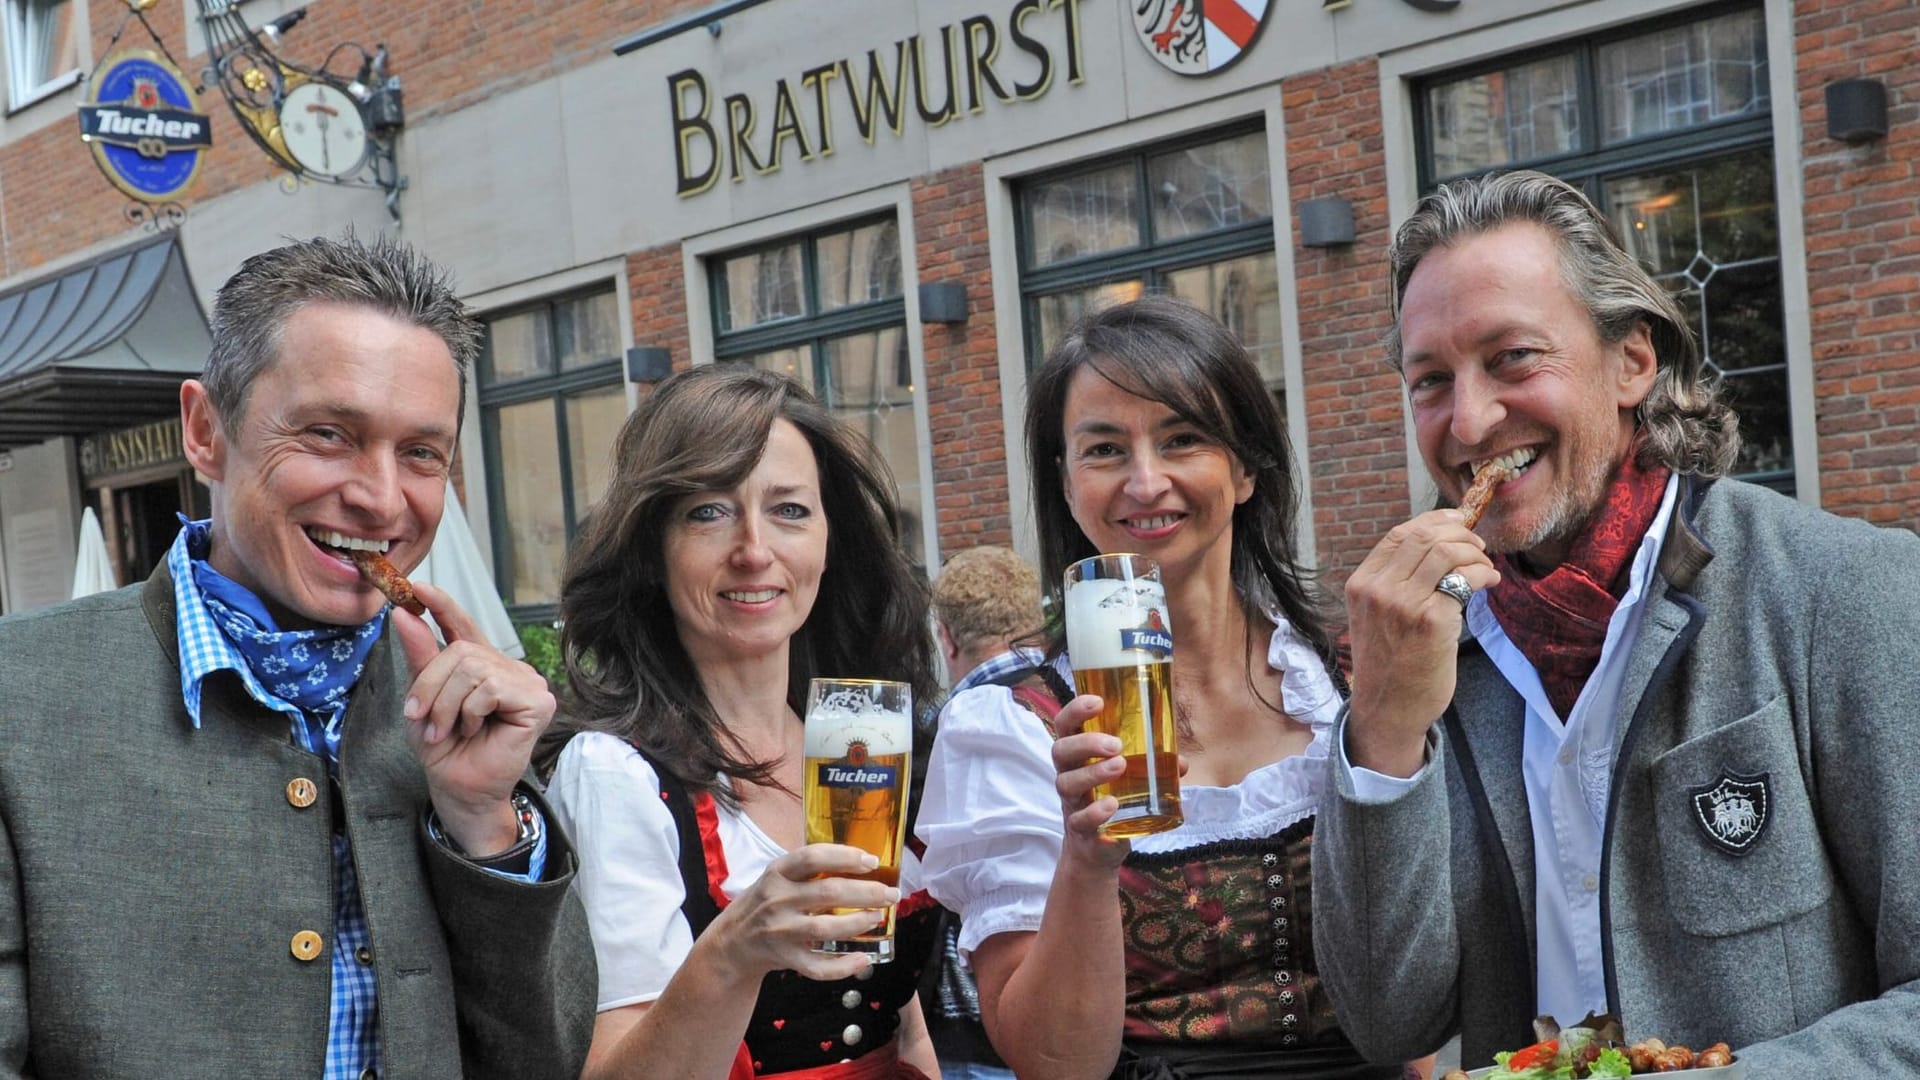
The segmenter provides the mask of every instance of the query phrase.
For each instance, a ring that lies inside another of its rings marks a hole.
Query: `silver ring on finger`
[[[1458,571],[1451,571],[1440,578],[1435,587],[1437,591],[1445,594],[1456,600],[1464,611],[1475,591],[1466,577]]]

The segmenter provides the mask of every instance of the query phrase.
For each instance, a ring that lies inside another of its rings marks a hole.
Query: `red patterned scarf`
[[[1664,467],[1642,471],[1631,452],[1616,474],[1604,504],[1572,544],[1565,562],[1543,575],[1530,574],[1510,553],[1492,557],[1503,579],[1487,593],[1488,604],[1507,635],[1538,672],[1550,701],[1564,721],[1598,663],[1611,617],[1628,585],[1627,569],[1660,507],[1670,471]]]

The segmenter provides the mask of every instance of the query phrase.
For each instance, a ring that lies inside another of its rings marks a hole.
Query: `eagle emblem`
[[[1734,856],[1744,855],[1753,849],[1764,833],[1769,820],[1770,773],[1763,773],[1752,776],[1723,772],[1717,782],[1706,786],[1690,789],[1691,805],[1696,822],[1715,845]]]
[[[1267,0],[1130,0],[1137,37],[1159,63],[1180,75],[1203,76],[1219,72],[1237,61],[1256,41],[1273,5]]]

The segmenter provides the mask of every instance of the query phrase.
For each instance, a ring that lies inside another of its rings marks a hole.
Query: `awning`
[[[113,430],[178,413],[178,384],[202,371],[211,339],[177,242],[172,235],[103,257],[0,295],[0,450],[36,444],[52,437]]]

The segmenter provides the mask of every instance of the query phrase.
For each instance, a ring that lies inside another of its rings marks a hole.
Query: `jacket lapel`
[[[1450,748],[1459,758],[1462,775],[1474,797],[1475,809],[1491,827],[1509,867],[1528,957],[1534,955],[1534,850],[1523,768],[1525,701],[1511,689],[1489,657],[1470,638],[1461,646],[1460,675],[1452,710],[1455,737]]]
[[[1628,734],[1635,725],[1641,704],[1648,692],[1654,692],[1657,673],[1684,632],[1691,640],[1690,624],[1698,612],[1698,605],[1692,602],[1691,590],[1698,574],[1714,557],[1689,520],[1705,487],[1683,476],[1678,505],[1670,519],[1654,581],[1649,584],[1637,640],[1630,655],[1617,708],[1613,739],[1614,760],[1617,773]]]

